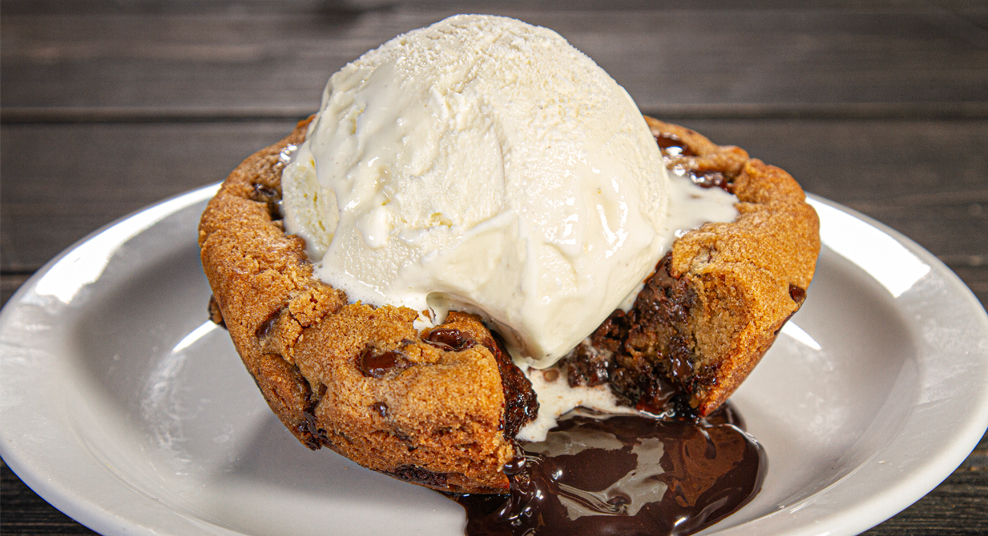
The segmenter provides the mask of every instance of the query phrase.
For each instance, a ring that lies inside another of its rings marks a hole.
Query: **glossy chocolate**
[[[398,350],[392,350],[382,351],[376,348],[369,346],[361,353],[358,365],[359,370],[366,376],[380,379],[393,370],[403,370],[409,366],[408,360],[403,353]]]
[[[660,420],[641,415],[602,415],[579,409],[564,417],[544,442],[521,445],[525,452],[504,467],[511,481],[511,495],[465,495],[453,496],[468,512],[467,536],[498,535],[554,536],[559,535],[680,535],[696,533],[742,507],[759,491],[767,465],[763,449],[743,430],[741,419],[732,408],[725,407],[703,420]]]

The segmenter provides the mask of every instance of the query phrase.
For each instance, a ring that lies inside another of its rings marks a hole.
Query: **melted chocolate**
[[[502,425],[504,437],[508,439],[513,438],[524,424],[535,419],[538,413],[539,405],[536,394],[532,388],[531,383],[521,370],[513,364],[510,356],[498,339],[495,333],[494,337],[481,342],[494,356],[502,382],[502,387],[506,408]]]
[[[398,479],[434,487],[442,487],[446,485],[447,477],[445,474],[433,472],[427,469],[413,465],[403,465],[392,471],[385,472]]]
[[[269,215],[272,221],[280,220],[282,218],[281,211],[279,204],[281,200],[281,193],[277,190],[262,184],[255,183],[249,197],[253,201],[265,204]]]
[[[668,165],[678,157],[696,157],[700,155],[690,144],[678,136],[670,133],[658,133],[655,137],[660,150]],[[720,188],[733,194],[732,179],[716,169],[680,169],[697,185],[704,188]]]
[[[793,301],[798,304],[802,304],[806,297],[806,293],[805,289],[793,284],[789,284],[789,293]]]
[[[514,437],[522,426],[536,417],[539,406],[530,382],[521,370],[513,364],[510,356],[496,336],[479,341],[474,340],[470,335],[454,328],[438,328],[431,331],[424,339],[426,343],[445,351],[461,351],[474,347],[478,342],[489,350],[495,359],[502,382],[502,389],[506,408],[501,426],[505,438],[510,439]]]
[[[663,413],[670,409],[679,417],[694,417],[696,411],[690,404],[691,392],[714,376],[697,365],[691,342],[693,337],[688,324],[691,309],[696,303],[696,295],[687,281],[671,276],[672,254],[668,253],[657,264],[655,272],[649,276],[632,309],[628,313],[618,308],[591,336],[592,348],[581,345],[566,360],[571,385],[595,385],[607,383],[616,393],[644,411]],[[667,408],[659,412],[655,408]]]
[[[473,347],[476,342],[472,339],[467,337],[459,330],[452,328],[439,328],[431,331],[425,339],[425,342],[440,349],[459,352]]]
[[[698,156],[691,146],[679,137],[671,133],[660,133],[655,136],[657,144],[664,155],[673,157],[678,156]]]
[[[741,418],[729,406],[702,420],[659,420],[640,415],[603,415],[578,409],[561,419],[544,442],[523,444],[524,452],[503,468],[511,482],[511,495],[460,495],[452,497],[467,510],[468,522],[466,532],[468,536],[518,535],[533,536],[621,534],[646,536],[691,534],[713,524],[743,506],[759,491],[767,464],[763,449],[742,428]]]
[[[397,350],[392,350],[382,351],[373,347],[367,347],[361,354],[358,364],[359,370],[366,376],[380,379],[393,370],[402,370],[408,367],[409,363],[404,354]]]
[[[688,172],[689,178],[697,185],[704,188],[721,188],[729,193],[733,193],[731,187],[730,181],[722,172],[714,170],[695,170]]]

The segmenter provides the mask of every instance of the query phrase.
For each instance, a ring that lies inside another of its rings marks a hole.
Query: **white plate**
[[[207,321],[208,288],[197,257],[196,228],[201,209],[216,187],[208,187],[169,200],[113,224],[60,255],[24,284],[0,314],[0,407],[2,418],[0,453],[12,469],[47,501],[87,526],[106,534],[369,534],[461,535],[464,524],[462,508],[438,494],[363,469],[327,450],[311,452],[299,444],[270,413],[224,332]],[[968,289],[933,256],[897,233],[826,201],[813,199],[822,221],[823,250],[806,305],[790,322],[764,360],[733,400],[769,455],[769,471],[762,493],[741,511],[707,531],[726,534],[850,534],[865,530],[900,511],[936,486],[964,460],[988,427],[988,315]]]

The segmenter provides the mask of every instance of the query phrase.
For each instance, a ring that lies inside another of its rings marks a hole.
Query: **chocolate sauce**
[[[636,535],[647,536],[692,534],[716,522],[743,506],[759,491],[767,465],[763,449],[742,430],[743,424],[736,412],[727,405],[704,420],[658,420],[642,415],[604,415],[579,408],[563,417],[544,442],[522,444],[523,452],[503,468],[511,482],[511,495],[458,495],[452,497],[467,509],[467,536]]]

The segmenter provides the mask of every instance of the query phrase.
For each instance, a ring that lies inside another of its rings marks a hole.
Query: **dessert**
[[[225,324],[241,357],[276,415],[309,448],[328,447],[366,467],[453,494],[506,493],[511,485],[504,469],[522,458],[515,438],[539,439],[568,406],[539,409],[536,390],[558,383],[606,393],[617,407],[690,417],[711,415],[739,385],[803,301],[819,248],[816,216],[796,182],[787,173],[753,159],[737,147],[722,147],[687,129],[642,117],[622,88],[554,32],[498,17],[460,16],[402,36],[365,55],[330,79],[319,115],[299,124],[284,140],[252,155],[233,171],[203,214],[199,234],[203,266],[213,291],[210,313]],[[676,218],[706,203],[718,210],[686,224]]]

